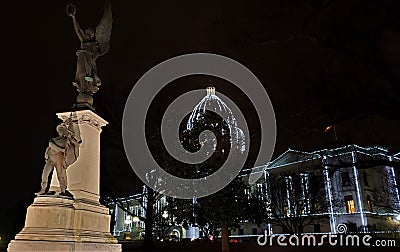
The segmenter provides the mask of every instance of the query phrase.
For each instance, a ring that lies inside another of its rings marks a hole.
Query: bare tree
[[[293,234],[297,234],[302,233],[305,227],[309,225],[321,222],[323,219],[319,213],[326,212],[327,208],[326,194],[324,188],[324,181],[322,175],[318,176],[313,173],[303,173],[299,174],[294,172],[288,173],[270,174],[266,183],[267,185],[267,198],[269,214],[271,223],[281,226],[283,232],[287,232]]]
[[[128,215],[133,217],[135,216],[145,223],[144,234],[144,242],[143,247],[150,248],[154,246],[154,235],[157,234],[159,238],[163,239],[167,234],[168,227],[172,224],[171,221],[173,218],[172,214],[175,207],[175,201],[169,198],[165,198],[165,201],[161,199],[166,196],[160,193],[155,191],[146,185],[142,193],[135,198],[113,198],[109,197],[104,200],[108,203],[105,204],[115,203],[118,207]],[[140,215],[139,216],[131,209],[138,204],[144,213],[144,216]],[[168,219],[162,216],[166,212],[170,213]]]

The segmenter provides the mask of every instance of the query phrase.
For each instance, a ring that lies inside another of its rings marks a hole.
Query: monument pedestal
[[[82,141],[79,151],[79,156],[75,163],[68,167],[67,171],[68,185],[67,189],[74,195],[74,200],[68,197],[56,195],[44,195],[36,197],[33,203],[28,207],[24,227],[8,245],[8,252],[25,251],[57,251],[74,252],[82,251],[121,252],[121,246],[110,232],[110,217],[108,208],[99,203],[100,155],[100,137],[101,129],[107,122],[90,110],[60,113],[57,116],[64,121],[72,116],[78,124]],[[54,171],[50,190],[59,191],[57,179]]]

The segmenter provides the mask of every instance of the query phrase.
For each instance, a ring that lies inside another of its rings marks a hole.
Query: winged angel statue
[[[101,56],[107,53],[110,47],[110,40],[113,18],[112,20],[111,4],[108,0],[105,4],[103,15],[95,30],[88,28],[84,30],[81,28],[75,16],[76,12],[76,7],[72,4],[68,4],[66,10],[67,14],[72,18],[75,31],[81,43],[80,49],[76,52],[77,58],[77,65],[74,86],[76,86],[77,90],[80,94],[87,94],[92,95],[98,91],[101,81],[97,73],[96,60]]]

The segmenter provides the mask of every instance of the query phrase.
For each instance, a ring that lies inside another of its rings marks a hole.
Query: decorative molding
[[[75,119],[73,119],[78,121],[78,124],[88,124],[93,127],[100,131],[101,131],[101,127],[102,127],[108,124],[108,122],[106,121],[91,110],[81,110],[77,111],[74,111],[57,113],[58,118],[59,118],[64,121],[71,117],[78,117]]]

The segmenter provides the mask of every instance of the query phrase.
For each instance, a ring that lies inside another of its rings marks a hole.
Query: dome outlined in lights
[[[195,123],[203,120],[205,115],[206,111],[214,112],[220,115],[224,113],[224,119],[227,124],[229,128],[230,137],[231,145],[237,148],[240,153],[244,153],[246,149],[245,142],[245,135],[243,131],[238,127],[236,119],[231,110],[222,99],[221,99],[216,95],[216,91],[214,86],[210,86],[206,88],[206,94],[196,106],[195,106],[190,114],[186,127],[186,129],[190,131],[195,128]],[[221,133],[223,135],[229,133],[222,130]]]

